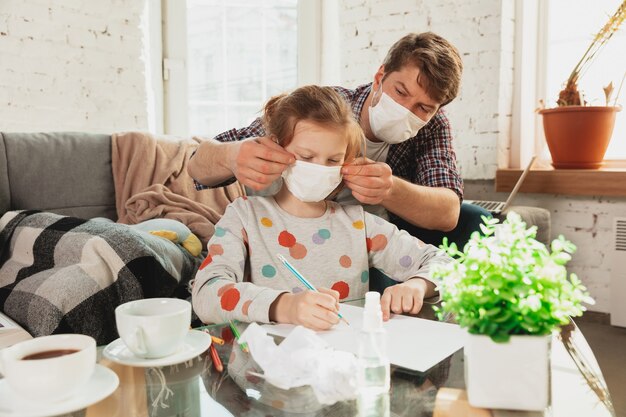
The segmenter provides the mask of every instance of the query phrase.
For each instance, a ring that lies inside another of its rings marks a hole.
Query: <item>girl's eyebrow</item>
[[[297,151],[302,152],[306,152],[310,153],[315,154],[316,152],[308,148],[301,146],[297,145],[296,148]],[[338,157],[343,157],[345,156],[345,152],[340,152],[330,156],[331,157],[333,158]]]

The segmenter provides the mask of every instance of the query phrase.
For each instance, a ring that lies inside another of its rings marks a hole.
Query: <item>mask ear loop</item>
[[[370,107],[374,107],[379,104],[381,97],[382,99],[382,84],[384,80],[385,76],[383,74],[383,78],[382,76],[381,81],[377,90],[375,91],[370,104]],[[373,104],[376,98],[377,98],[376,103],[377,104]],[[378,94],[378,99],[377,97]]]

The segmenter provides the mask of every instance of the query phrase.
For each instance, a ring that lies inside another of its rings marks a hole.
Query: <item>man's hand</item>
[[[359,158],[352,163],[343,167],[342,171],[344,182],[352,191],[353,196],[360,202],[364,204],[380,204],[390,195],[393,184],[392,170],[389,165],[383,162],[375,162],[367,158]]]
[[[269,187],[274,181],[280,177],[282,173],[287,167],[295,162],[294,156],[268,137],[260,137],[243,141],[229,155],[229,163],[231,170],[239,182],[246,186],[255,190],[260,190]]]
[[[274,302],[276,304],[269,310],[275,312],[275,317],[270,317],[270,319],[279,323],[288,323],[297,325],[301,325],[314,330],[327,330],[339,322],[338,311],[338,304],[339,292],[330,289],[320,288],[319,292],[309,291],[304,291],[296,294],[288,293],[281,294]]]
[[[435,285],[421,278],[412,278],[403,283],[394,285],[386,288],[381,298],[381,307],[384,322],[389,320],[391,311],[396,314],[408,313],[413,315],[418,314],[422,307],[425,296],[429,291],[429,286]]]

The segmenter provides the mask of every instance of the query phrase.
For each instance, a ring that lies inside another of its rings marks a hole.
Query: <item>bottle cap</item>
[[[382,328],[382,313],[380,303],[380,294],[377,292],[367,292],[365,296],[365,306],[363,314],[363,330],[368,331],[373,331]]]

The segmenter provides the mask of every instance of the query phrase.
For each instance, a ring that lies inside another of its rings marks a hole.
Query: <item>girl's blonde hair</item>
[[[280,145],[285,147],[292,141],[296,124],[300,121],[304,120],[316,123],[323,126],[339,130],[347,140],[347,148],[344,162],[351,162],[361,154],[364,143],[364,135],[362,130],[352,113],[351,109],[345,100],[333,88],[310,85],[298,88],[289,94],[284,94],[273,97],[266,103],[262,120],[267,135],[276,137]]]

